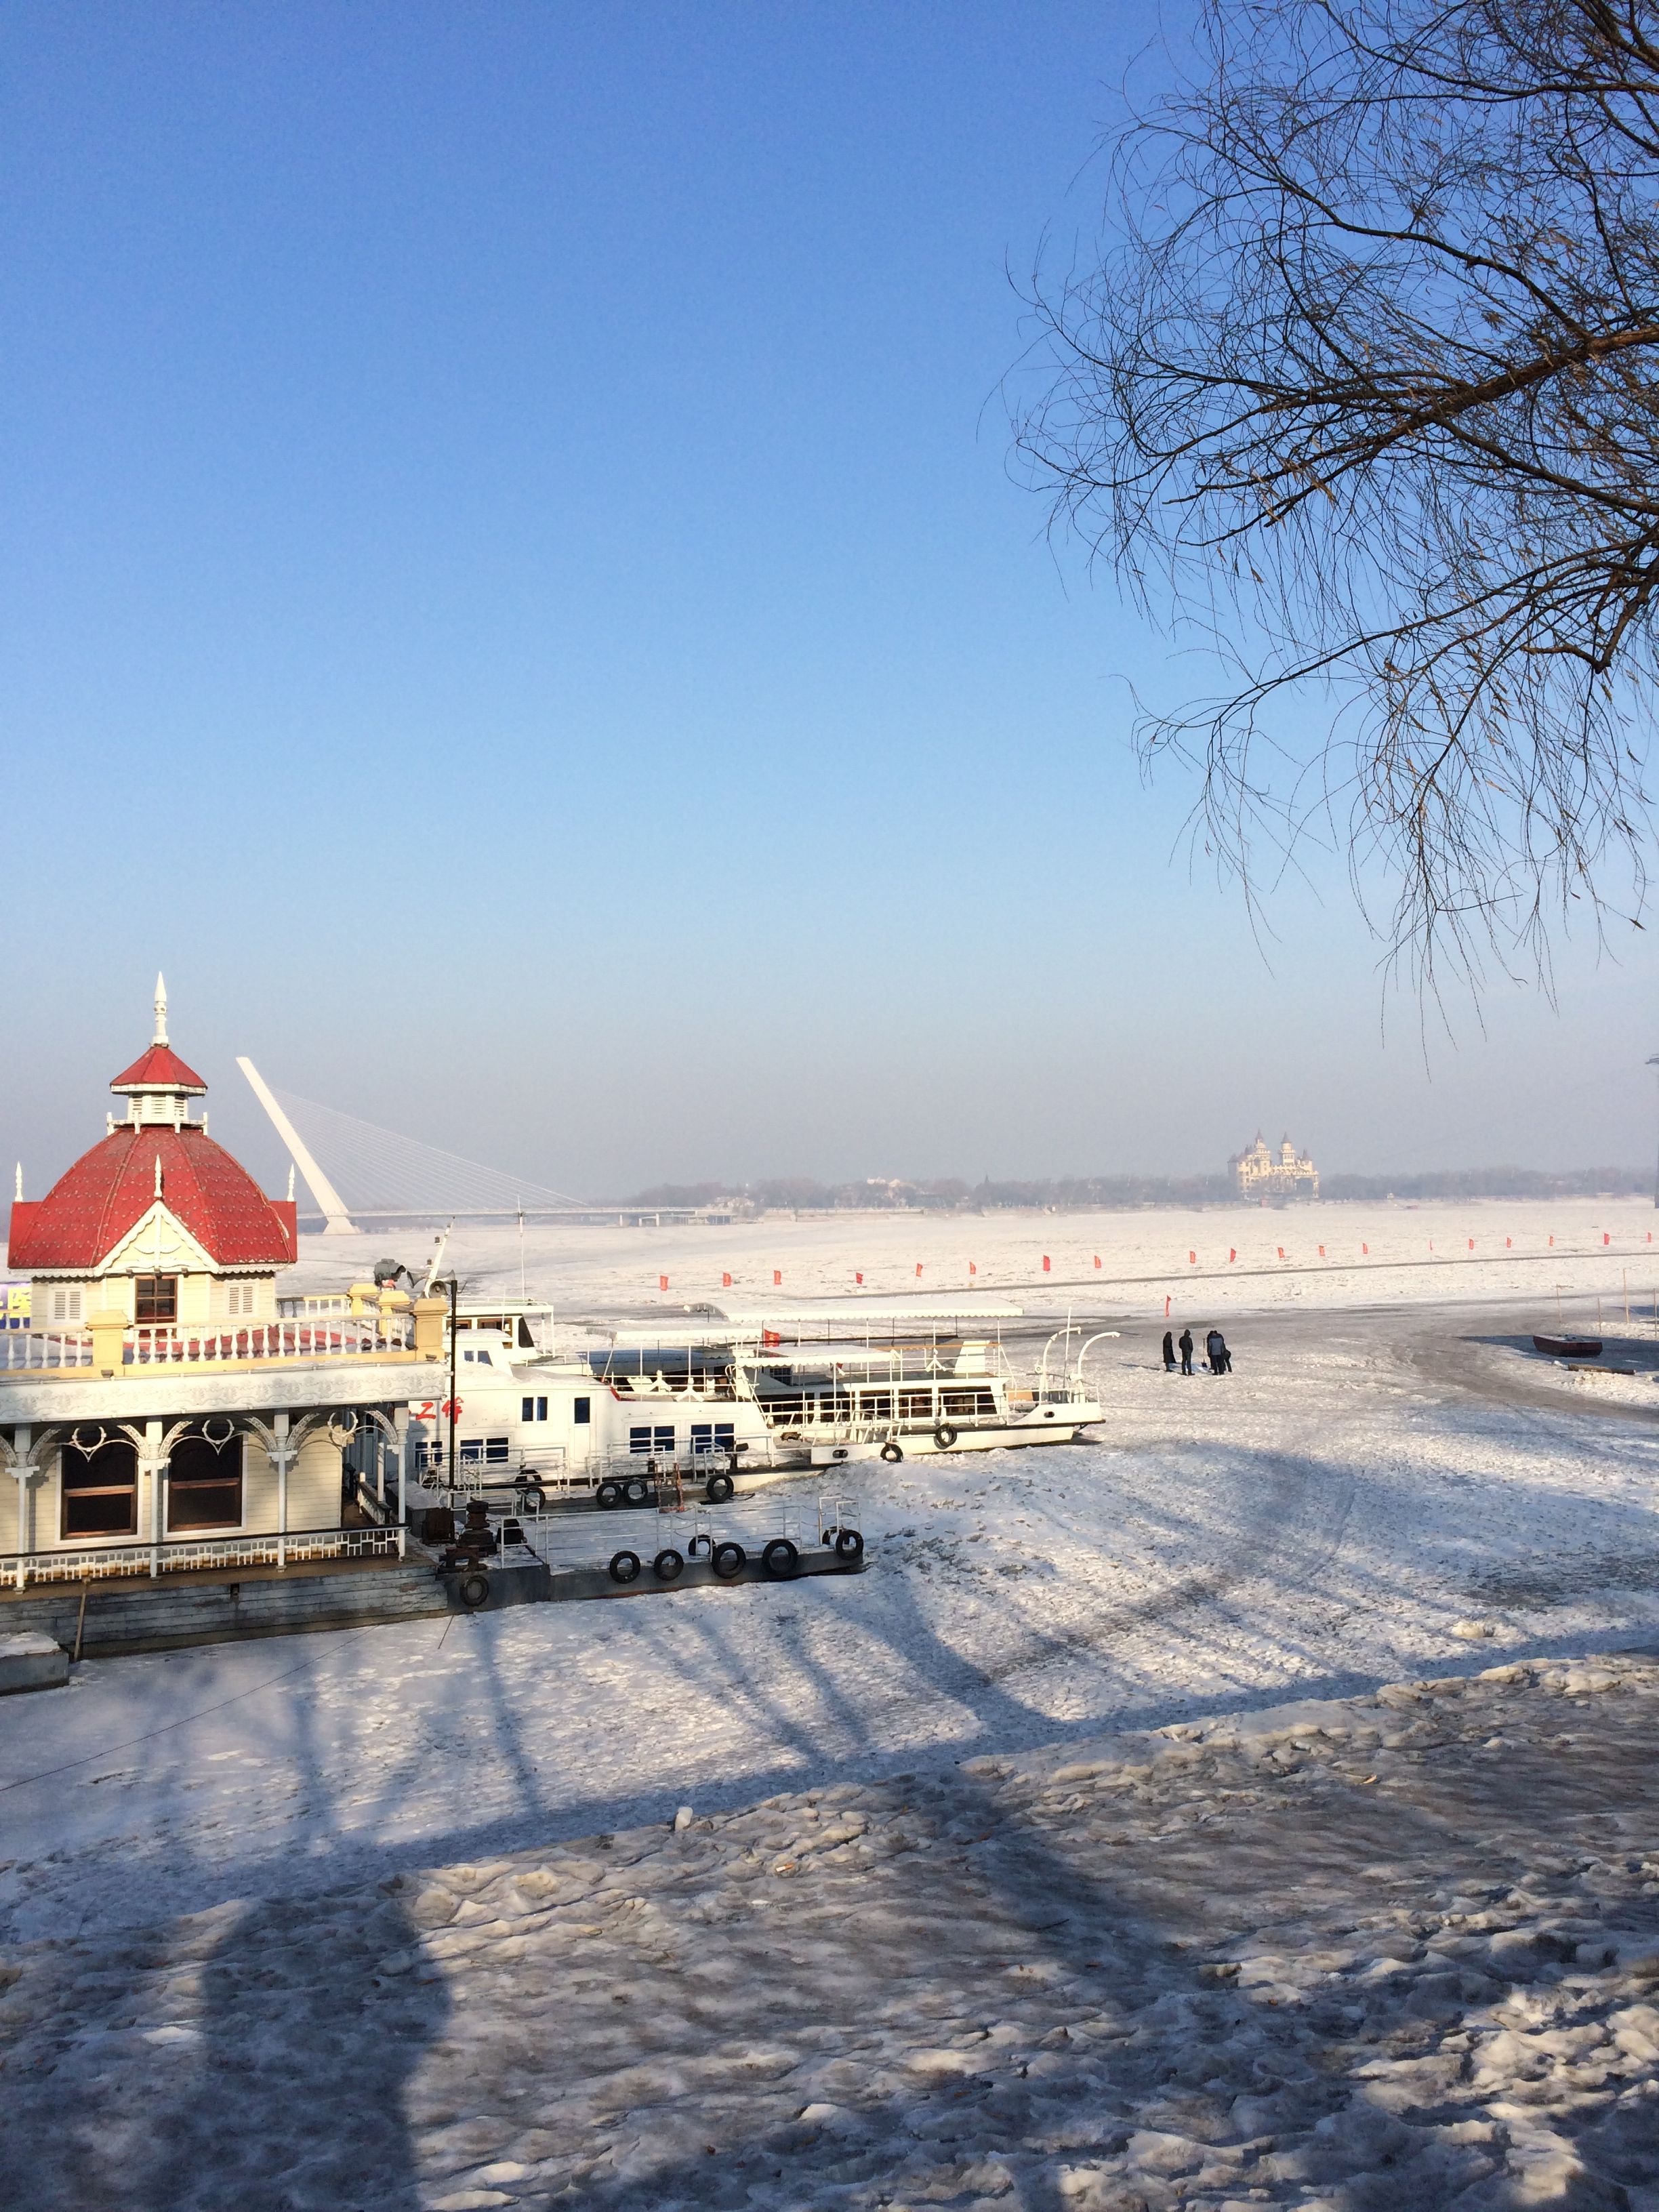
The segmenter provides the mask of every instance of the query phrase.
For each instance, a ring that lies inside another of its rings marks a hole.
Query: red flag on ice
[[[1229,1255],[1229,1264],[1236,1262],[1237,1257],[1237,1252],[1235,1248],[1230,1248]]]
[[[1282,1261],[1285,1257],[1285,1248],[1279,1247],[1277,1249],[1278,1255]]]
[[[781,1272],[778,1270],[773,1270],[773,1280],[775,1287],[781,1286],[782,1279]]]
[[[864,1278],[862,1272],[859,1272],[855,1273],[855,1283],[860,1285],[863,1285]]]
[[[1318,1252],[1318,1255],[1322,1259],[1326,1257],[1326,1250],[1324,1246],[1322,1244],[1317,1247]]]
[[[732,1285],[732,1277],[729,1272],[722,1272],[722,1288],[730,1288]]]
[[[1095,1269],[1101,1269],[1103,1263],[1100,1255],[1095,1255],[1093,1261]]]
[[[917,1262],[915,1266],[915,1274],[918,1279],[921,1277],[923,1271],[923,1263]]]
[[[1553,1237],[1552,1234],[1548,1239],[1548,1244],[1553,1249],[1554,1242]]]
[[[1610,1244],[1610,1233],[1604,1231],[1603,1241],[1604,1246]]]
[[[1362,1243],[1362,1255],[1369,1255],[1369,1248],[1368,1243]]]
[[[1049,1255],[1043,1255],[1042,1262],[1043,1272],[1051,1272],[1051,1261]]]
[[[659,1291],[666,1291],[669,1287],[669,1279],[667,1275],[660,1274],[659,1279]]]
[[[1188,1259],[1190,1264],[1196,1264],[1196,1255],[1195,1251],[1189,1249]]]
[[[1468,1240],[1468,1249],[1470,1253],[1473,1253],[1474,1247],[1474,1241],[1472,1237]]]
[[[1512,1249],[1512,1238],[1506,1237],[1505,1243],[1506,1249]]]
[[[1165,1318],[1170,1317],[1170,1297],[1166,1293],[1165,1310]]]
[[[970,1277],[976,1276],[976,1264],[970,1261],[968,1264],[968,1271]]]

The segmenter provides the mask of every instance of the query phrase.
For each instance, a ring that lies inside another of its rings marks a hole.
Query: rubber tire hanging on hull
[[[490,1593],[490,1579],[485,1571],[475,1569],[462,1576],[458,1585],[458,1595],[463,1607],[470,1611],[477,1609],[487,1604]]]
[[[948,1450],[954,1447],[957,1440],[958,1432],[956,1427],[946,1422],[941,1422],[937,1425],[933,1432],[933,1441],[939,1450]]]
[[[729,1474],[722,1472],[711,1475],[705,1485],[705,1498],[708,1502],[718,1504],[726,1502],[732,1497],[734,1490],[733,1480]]]
[[[607,1569],[611,1580],[619,1585],[628,1585],[637,1580],[641,1570],[641,1563],[638,1555],[631,1550],[623,1549],[612,1555]]]
[[[864,1548],[864,1540],[860,1532],[854,1528],[840,1528],[836,1534],[835,1549],[838,1557],[846,1561],[854,1560],[861,1557]]]
[[[725,1540],[715,1545],[712,1551],[710,1563],[715,1577],[724,1581],[731,1581],[740,1576],[746,1564],[746,1553],[743,1546],[732,1540]]]
[[[789,1579],[799,1572],[799,1557],[798,1547],[790,1539],[780,1537],[771,1540],[765,1545],[762,1555],[762,1565],[768,1576],[775,1579]]]
[[[653,1562],[653,1574],[660,1583],[670,1583],[676,1580],[683,1571],[684,1561],[680,1553],[671,1547],[665,1547],[656,1555]]]
[[[902,1462],[904,1455],[902,1449],[896,1441],[890,1439],[881,1447],[879,1455],[883,1461],[890,1464],[896,1464]]]

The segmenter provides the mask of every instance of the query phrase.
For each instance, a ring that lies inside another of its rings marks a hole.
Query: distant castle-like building
[[[1229,1164],[1239,1196],[1249,1201],[1318,1199],[1319,1176],[1310,1155],[1297,1152],[1291,1139],[1285,1136],[1276,1153],[1269,1148],[1259,1132],[1254,1146],[1233,1158]]]

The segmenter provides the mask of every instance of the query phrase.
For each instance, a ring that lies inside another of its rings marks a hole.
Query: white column
[[[276,1439],[276,1458],[278,1484],[278,1534],[277,1563],[280,1570],[286,1565],[285,1538],[288,1528],[288,1476],[292,1453],[289,1443],[290,1417],[287,1412],[278,1412],[274,1416],[273,1425]]]
[[[29,1529],[28,1498],[32,1469],[28,1464],[32,1431],[27,1426],[13,1430],[14,1460],[10,1470],[17,1482],[17,1549],[19,1553],[15,1583],[20,1590],[26,1586]]]
[[[166,1462],[161,1449],[164,1425],[161,1419],[151,1419],[145,1423],[145,1455],[141,1463],[141,1475],[147,1471],[149,1478],[149,1507],[151,1551],[150,1571],[152,1578],[158,1578],[161,1567],[161,1546],[163,1535],[163,1477]]]

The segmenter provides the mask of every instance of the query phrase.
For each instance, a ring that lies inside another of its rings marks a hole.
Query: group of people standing
[[[1163,1340],[1163,1357],[1166,1371],[1174,1371],[1179,1350],[1181,1373],[1191,1376],[1194,1372],[1194,1340],[1189,1328],[1184,1328],[1177,1342],[1172,1332],[1165,1331]],[[1221,1332],[1212,1328],[1206,1337],[1206,1364],[1212,1374],[1223,1375],[1231,1372],[1231,1356]]]

